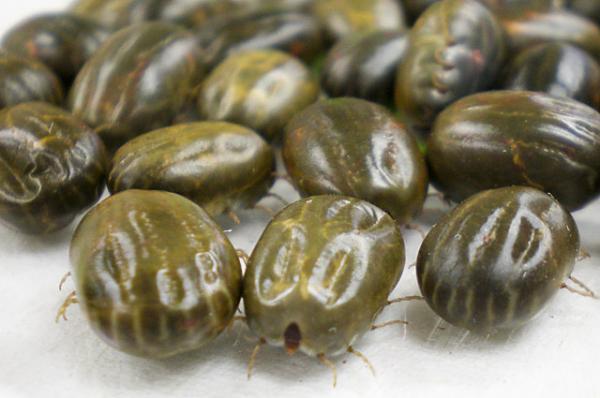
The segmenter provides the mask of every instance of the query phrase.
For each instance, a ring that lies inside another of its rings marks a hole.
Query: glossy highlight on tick
[[[519,327],[536,315],[559,289],[572,272],[579,250],[580,241],[578,229],[571,215],[551,196],[532,188],[515,186],[482,192],[463,202],[446,216],[429,232],[420,249],[417,261],[417,276],[421,292],[433,310],[451,324],[481,333],[492,333],[500,329]]]
[[[192,202],[176,194],[159,191],[129,190],[106,199],[86,215],[75,232],[70,249],[70,256],[78,300],[92,328],[100,338],[116,349],[138,356],[154,358],[166,357],[199,348],[211,341],[231,323],[241,296],[241,267],[235,250],[223,232],[204,210]]]
[[[383,211],[368,202],[349,197],[324,195],[306,198],[285,208],[267,226],[250,258],[244,279],[243,298],[249,328],[259,337],[274,346],[282,346],[290,353],[300,351],[310,356],[325,357],[342,354],[365,333],[371,328],[375,318],[387,303],[388,297],[396,285],[404,269],[405,255],[403,237],[394,220]]]

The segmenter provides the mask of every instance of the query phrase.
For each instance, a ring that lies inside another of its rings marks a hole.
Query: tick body
[[[568,8],[577,13],[588,18],[593,19],[597,22],[600,22],[600,3],[594,0],[569,0],[567,6]]]
[[[536,189],[525,187],[508,187],[479,193],[462,203],[438,223],[428,234],[419,251],[417,262],[417,276],[421,292],[433,310],[441,317],[452,324],[479,332],[491,332],[498,329],[518,327],[538,313],[570,275],[579,251],[579,236],[576,224],[570,214],[552,197]]]
[[[404,266],[404,246],[402,236],[393,219],[380,209],[364,201],[342,196],[317,196],[304,199],[287,207],[274,218],[264,232],[250,258],[244,280],[244,303],[249,326],[255,334],[271,345],[282,346],[290,353],[301,351],[310,356],[331,356],[343,353],[362,335],[370,329],[374,319],[387,302],[388,296],[398,282]]]
[[[407,223],[421,211],[427,191],[428,181],[426,166],[415,139],[393,115],[382,106],[355,98],[337,98],[318,102],[297,115],[287,126],[283,149],[284,162],[293,182],[303,195],[336,194],[353,196],[373,203],[393,216],[398,222]]]
[[[200,27],[215,21],[233,20],[239,17],[281,11],[305,11],[313,0],[167,0],[75,0],[70,8],[70,12],[94,20],[103,25],[115,30],[134,24],[152,20],[159,20],[171,22],[190,28]]]
[[[158,9],[156,15],[157,19],[173,22],[191,28],[195,28],[204,26],[216,21],[234,21],[239,18],[269,14],[273,12],[278,12],[299,11],[307,8],[307,3],[314,1],[312,0],[191,0],[176,0],[164,1],[158,0]]]
[[[548,12],[556,8],[556,1],[552,0],[477,0],[483,4],[496,14],[503,18],[517,17],[527,15],[536,12]]]
[[[268,139],[280,138],[287,122],[298,112],[318,99],[319,86],[308,69],[298,60],[289,54],[273,50],[252,50],[229,56],[213,70],[204,82],[198,101],[198,108],[202,116],[210,120],[220,120],[234,122],[251,128],[259,132]]]
[[[473,0],[446,0],[435,3],[420,16],[411,31],[405,60],[400,64],[396,85],[396,105],[415,128],[426,129],[431,126],[437,114],[448,105],[462,97],[487,88],[494,82],[497,73],[502,64],[504,55],[504,41],[501,27],[493,14],[484,6]]]
[[[258,13],[243,17],[220,20],[202,25],[197,34],[198,39],[204,49],[207,64],[214,67],[229,55],[243,51],[265,49],[277,49],[291,54],[308,62],[312,61],[315,57],[321,53],[323,46],[320,27],[315,19],[307,14],[287,12],[285,13]]]
[[[159,1],[155,0],[75,0],[71,6],[69,11],[74,14],[94,21],[114,31],[118,30],[132,24],[144,22],[155,18],[158,9],[157,6]]]
[[[544,92],[556,96],[566,96],[600,110],[600,94],[596,88],[600,86],[600,67],[593,57],[584,50],[570,44],[558,42],[538,45],[525,50],[515,57],[507,70],[504,82],[504,88],[514,90],[524,90]]]
[[[2,41],[2,47],[15,54],[34,59],[45,64],[61,77],[62,81],[67,85],[71,83],[83,65],[93,54],[108,36],[108,30],[87,19],[63,13],[44,14],[29,19],[11,29],[4,37]]]
[[[451,199],[460,201],[482,190],[514,185],[528,185],[550,193],[570,210],[580,209],[600,194],[600,113],[583,104],[568,98],[560,98],[541,93],[522,91],[498,91],[477,94],[464,98],[444,110],[437,119],[428,141],[428,159],[434,184]]]
[[[115,150],[121,145],[140,134],[160,128],[170,124],[183,108],[196,94],[203,74],[199,59],[199,52],[192,34],[177,26],[159,22],[149,22],[126,28],[110,36],[87,63],[78,75],[69,94],[69,106],[73,113],[81,118],[97,131],[109,149]]]
[[[109,190],[114,193],[133,188],[161,190],[178,193],[192,200],[203,207],[210,215],[217,215],[229,210],[251,207],[265,195],[272,185],[275,162],[273,150],[259,135],[248,129],[238,125],[222,122],[201,122],[172,126],[139,136],[119,149],[115,155],[108,181]]]
[[[393,102],[396,71],[406,52],[407,44],[407,36],[404,32],[396,31],[375,31],[375,32],[359,35],[353,35],[343,39],[333,47],[327,56],[321,77],[322,86],[330,96],[337,97],[347,96],[360,98],[384,104],[389,104]]]
[[[543,43],[562,42],[572,44],[587,51],[597,60],[600,60],[600,28],[593,21],[567,10],[555,9],[550,11],[532,12],[522,12],[511,15],[500,15],[502,25],[506,34],[508,47],[512,54],[516,54],[526,48]]]
[[[78,299],[94,331],[107,343],[118,350],[144,357],[164,357],[199,348],[210,341],[229,325],[238,306],[241,293],[241,268],[235,250],[225,235],[204,210],[189,200],[175,194],[158,191],[129,190],[106,199],[86,215],[78,227],[71,243],[70,256]]]
[[[313,3],[313,13],[318,19],[332,42],[334,42],[353,34],[367,33],[375,31],[386,30],[406,30],[406,23],[402,7],[397,1],[391,0],[354,0],[348,1],[326,0],[320,0]]]
[[[425,10],[433,4],[441,0],[402,0],[402,4],[404,8],[408,18],[411,22],[416,20]]]
[[[3,52],[0,52],[0,109],[26,102],[39,101],[59,105],[63,102],[64,94],[62,84],[58,77],[48,68],[44,65],[36,61],[24,58]]]
[[[0,111],[0,158],[2,165],[0,169],[0,219],[12,227],[26,233],[35,234],[49,233],[67,226],[78,215],[98,200],[104,188],[104,181],[106,170],[106,154],[104,146],[98,136],[80,120],[63,110],[52,105],[38,102],[20,104]]]

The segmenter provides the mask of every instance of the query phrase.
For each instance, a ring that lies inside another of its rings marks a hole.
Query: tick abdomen
[[[235,250],[206,212],[190,201],[178,195],[157,191],[129,190],[107,199],[85,217],[76,232],[70,249],[78,297],[93,328],[103,340],[119,350],[146,357],[165,357],[200,347],[215,337],[230,323],[238,304],[241,293],[241,271]]]
[[[342,354],[358,338],[370,328],[374,318],[384,306],[390,293],[400,277],[404,263],[404,246],[401,234],[392,218],[381,210],[366,202],[353,198],[338,196],[317,196],[305,199],[289,206],[276,216],[266,229],[250,259],[244,281],[244,300],[249,326],[259,337],[276,346],[283,346],[291,353],[299,350],[311,356]]]
[[[422,293],[435,312],[450,323],[473,330],[484,331],[518,326],[534,316],[559,288],[572,270],[579,247],[579,240],[577,228],[571,216],[550,196],[531,188],[513,187],[482,192],[467,200],[434,227],[425,240],[420,250],[417,265],[417,274]]]

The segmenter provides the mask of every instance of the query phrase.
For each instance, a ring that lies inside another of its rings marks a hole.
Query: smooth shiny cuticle
[[[419,150],[416,140],[401,122],[382,106],[357,98],[336,98],[321,101],[309,107],[294,117],[287,127],[282,152],[284,163],[293,183],[303,195],[337,194],[352,196],[369,201],[386,211],[400,223],[407,223],[421,211],[428,189],[428,175],[424,159]]]
[[[85,216],[76,230],[70,248],[70,257],[78,300],[93,330],[101,339],[114,348],[133,355],[151,358],[162,358],[197,349],[210,342],[231,323],[241,296],[241,269],[236,251],[220,228],[203,209],[184,197],[171,193],[158,191],[129,190],[107,198]]]
[[[3,109],[0,113],[0,158],[2,162],[0,169],[0,219],[10,226],[28,234],[43,234],[52,232],[67,226],[81,213],[96,202],[103,193],[107,159],[104,145],[97,135],[84,123],[67,112],[50,104],[39,102],[29,102]]]
[[[95,129],[112,152],[129,140],[143,133],[169,125],[190,101],[195,100],[203,74],[200,53],[192,34],[179,26],[161,22],[147,22],[129,27],[119,31],[110,36],[86,64],[76,78],[70,91],[68,104],[71,111]]]
[[[114,193],[130,189],[149,189],[169,191],[185,196],[201,206],[211,215],[218,215],[227,211],[251,207],[263,198],[274,182],[275,157],[272,149],[263,138],[253,131],[242,126],[224,122],[198,122],[171,126],[144,134],[128,142],[117,151],[114,157],[108,179],[109,190]]]
[[[527,185],[549,193],[570,210],[580,209],[600,195],[600,113],[577,101],[535,92],[505,90],[475,94],[459,101],[445,109],[437,118],[428,141],[428,162],[430,166],[432,181],[447,197],[455,201],[460,201],[482,190],[514,185]]]
[[[437,114],[451,103],[467,95],[487,89],[493,84],[503,63],[505,48],[503,32],[495,16],[484,6],[473,0],[447,0],[435,3],[422,14],[413,27],[409,36],[408,49],[404,59],[399,68],[396,83],[395,100],[396,106],[412,127],[419,129],[428,129],[432,124]]]
[[[342,354],[372,326],[374,319],[386,304],[389,295],[397,283],[403,270],[405,258],[403,238],[397,225],[391,217],[377,207],[358,199],[340,196],[316,196],[304,199],[289,206],[275,216],[265,230],[250,258],[244,279],[243,296],[248,325],[255,334],[270,344],[285,347],[290,354],[298,350],[312,356],[329,356]]]
[[[536,315],[559,289],[570,275],[579,251],[579,233],[573,217],[552,197],[536,189],[516,186],[481,192],[460,204],[432,228],[420,248],[417,260],[417,277],[421,292],[432,309],[441,317],[451,324],[481,333],[492,333],[498,330],[519,327]]]

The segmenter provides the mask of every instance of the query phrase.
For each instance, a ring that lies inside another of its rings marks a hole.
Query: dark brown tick
[[[462,203],[437,224],[426,237],[419,251],[417,263],[417,275],[420,288],[427,302],[436,313],[451,324],[479,332],[489,333],[498,329],[518,327],[538,313],[570,276],[579,251],[579,236],[577,227],[571,215],[552,197],[538,190],[527,187],[508,187],[479,193]]]

